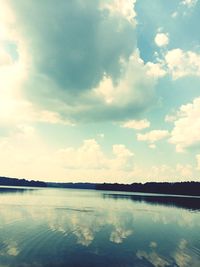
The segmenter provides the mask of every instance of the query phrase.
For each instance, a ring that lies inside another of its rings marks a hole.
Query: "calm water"
[[[21,267],[62,266],[69,267],[73,266],[110,267],[115,266],[126,267],[130,266],[143,267],[148,266],[163,267],[167,266],[192,267],[200,267],[200,199],[160,197],[143,195],[137,196],[122,193],[100,192],[86,190],[58,189],[20,190],[0,188],[0,267]]]

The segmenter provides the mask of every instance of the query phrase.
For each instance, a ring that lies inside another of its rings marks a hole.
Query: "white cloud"
[[[200,98],[195,98],[192,103],[187,104],[180,107],[177,113],[177,118],[174,122],[174,127],[171,133],[171,138],[170,136],[169,142],[175,145],[176,147],[176,151],[178,152],[182,152],[191,147],[198,146],[200,143]]]
[[[93,139],[89,139],[84,141],[83,145],[77,149],[71,147],[64,149],[62,149],[57,152],[58,158],[60,158],[62,161],[65,167],[70,168],[83,169],[96,169],[107,168],[107,166],[108,162],[103,153],[99,144]]]
[[[113,154],[120,158],[128,158],[133,156],[134,155],[130,150],[125,147],[125,145],[119,144],[115,145],[113,145]]]
[[[123,144],[116,144],[112,146],[111,153],[103,150],[99,143],[94,139],[84,140],[80,146],[76,147],[68,147],[61,149],[49,146],[44,139],[40,137],[36,129],[29,125],[20,125],[15,131],[10,133],[7,137],[0,137],[0,148],[3,152],[0,156],[0,166],[2,175],[13,177],[25,177],[31,179],[38,179],[48,181],[61,181],[66,182],[70,181],[77,182],[107,182],[130,183],[135,181],[140,182],[156,180],[154,181],[174,181],[186,179],[192,177],[191,172],[193,172],[192,167],[188,164],[177,164],[174,168],[165,164],[149,167],[143,162],[142,166],[137,165],[134,153]]]
[[[164,55],[164,58],[159,58],[157,53],[155,54],[157,58],[156,59],[156,63],[151,62],[147,62],[145,66],[146,68],[146,73],[149,77],[160,78],[166,75],[166,74],[170,74],[174,80],[187,76],[200,76],[200,54],[192,51],[185,51],[179,48],[178,48],[167,51]]]
[[[197,4],[198,0],[183,0],[182,3],[182,5],[184,5],[190,8],[195,6]]]
[[[118,145],[113,145],[113,149],[112,149],[114,157],[110,160],[108,161],[109,167],[110,165],[111,170],[120,170],[129,171],[133,170],[133,159],[134,153],[128,149],[123,145],[121,144],[116,144]]]
[[[121,144],[117,144],[113,145],[112,153],[113,151],[113,157],[109,158],[102,150],[100,146],[95,139],[89,139],[84,141],[82,146],[77,149],[71,147],[64,149],[62,149],[57,152],[57,156],[58,160],[62,160],[62,164],[67,168],[83,170],[100,170],[104,169],[109,170],[124,170],[129,167],[130,161],[134,155],[131,151]]]
[[[150,127],[150,122],[146,119],[142,119],[144,120],[131,120],[124,122],[121,126],[121,127],[126,128],[134,129],[136,130],[140,130]]]
[[[167,73],[171,75],[174,80],[187,76],[200,76],[200,54],[192,51],[185,51],[179,48],[178,48],[167,51],[164,55],[164,58],[158,58],[158,54],[157,57],[157,62],[155,63],[151,62],[147,62],[145,66],[147,70],[147,75],[159,78],[165,76]]]
[[[145,141],[150,143],[151,144],[160,140],[167,138],[169,136],[169,132],[166,130],[153,130],[144,134],[137,134],[137,140],[140,141]]]
[[[154,40],[157,46],[162,47],[168,45],[169,41],[169,38],[168,33],[157,33]]]
[[[200,76],[200,54],[190,51],[186,51],[186,52],[178,48],[168,51],[165,56],[165,61],[169,72],[175,80],[182,77],[191,75]]]
[[[102,3],[101,4],[101,8],[109,10],[111,13],[112,14],[119,14],[124,17],[130,22],[135,24],[136,23],[135,21],[136,13],[134,7],[136,0],[125,0],[127,1],[121,0],[116,0],[112,1],[108,0]]]
[[[132,54],[127,62],[122,60],[123,72],[123,78],[118,80],[120,81],[116,84],[114,84],[111,78],[106,76],[103,78],[98,87],[93,89],[93,97],[97,98],[97,100],[101,100],[101,105],[104,104],[108,108],[112,108],[123,109],[132,105],[134,110],[134,105],[143,107],[142,106],[148,99],[146,95],[144,97],[144,90],[149,96],[151,100],[151,96],[152,98],[155,82],[157,77],[151,76],[147,74],[149,70],[146,66],[140,56],[138,50]],[[148,90],[146,90],[148,86]]]
[[[161,77],[165,76],[167,72],[166,71],[164,68],[163,64],[159,63],[147,62],[146,67],[147,71],[147,75],[154,77],[160,78]]]

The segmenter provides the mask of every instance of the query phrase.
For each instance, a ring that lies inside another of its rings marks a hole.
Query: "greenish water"
[[[136,196],[131,194],[83,190],[59,189],[20,190],[8,188],[0,188],[0,267],[30,267],[53,266],[70,267],[87,266],[111,267],[116,266],[129,267],[163,267],[167,266],[180,267],[200,267],[200,199],[147,196],[143,195]]]

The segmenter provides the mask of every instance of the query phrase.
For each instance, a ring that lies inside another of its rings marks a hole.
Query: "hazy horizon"
[[[160,182],[199,181],[200,171],[200,47],[199,22],[200,0],[177,0],[171,1],[153,0],[99,0],[71,1],[61,0],[57,3],[51,0],[36,1],[16,0],[0,0],[0,148],[2,152],[0,156],[1,176],[34,179],[49,182],[64,182],[119,183],[130,184],[134,182]]]

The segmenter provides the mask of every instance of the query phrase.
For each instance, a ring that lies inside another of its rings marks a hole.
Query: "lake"
[[[40,267],[44,266],[53,267],[96,267],[111,267],[116,266],[129,267],[163,267],[167,266],[180,267],[200,267],[200,198],[192,198],[163,196],[102,191],[63,189],[53,189],[49,188],[39,189],[16,188],[0,187],[0,267]]]

